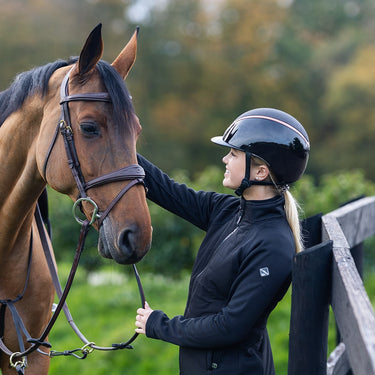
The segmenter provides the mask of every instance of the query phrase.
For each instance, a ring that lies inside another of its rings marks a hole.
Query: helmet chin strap
[[[268,181],[264,181],[250,180],[251,160],[252,155],[251,153],[246,151],[245,153],[246,155],[246,167],[244,179],[242,181],[239,187],[235,190],[235,194],[239,195],[237,196],[242,196],[243,192],[248,188],[254,185],[274,185],[273,183]]]

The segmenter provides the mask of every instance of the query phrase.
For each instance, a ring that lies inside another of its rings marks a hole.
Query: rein
[[[138,337],[136,332],[128,341],[118,344],[114,344],[110,347],[101,347],[90,341],[82,334],[74,322],[72,316],[66,303],[66,299],[72,285],[74,278],[85,243],[86,236],[92,224],[97,220],[99,228],[111,210],[126,192],[132,187],[138,184],[143,184],[145,173],[141,166],[134,164],[106,174],[86,182],[81,170],[75,146],[68,105],[70,101],[90,101],[111,102],[109,94],[104,92],[69,95],[68,84],[72,68],[65,76],[61,84],[60,93],[61,116],[51,143],[47,152],[43,169],[43,176],[46,182],[47,164],[59,134],[62,135],[69,165],[79,192],[79,197],[73,205],[73,211],[75,218],[81,225],[81,230],[72,266],[64,290],[61,287],[52,253],[45,230],[38,204],[35,213],[35,217],[44,252],[59,301],[55,310],[49,322],[41,335],[38,339],[31,338],[13,304],[21,299],[27,288],[31,265],[32,245],[32,236],[31,238],[29,254],[29,262],[26,281],[23,292],[13,300],[0,300],[0,349],[6,354],[10,356],[10,364],[20,375],[24,374],[24,370],[27,365],[26,356],[36,350],[40,353],[50,356],[67,355],[72,355],[78,358],[83,359],[94,350],[105,350],[132,349],[131,343]],[[40,346],[51,347],[45,340],[57,319],[62,309],[69,323],[74,331],[85,345],[80,349],[75,349],[70,351],[45,353],[39,349]],[[130,181],[127,185],[123,188],[104,211],[99,211],[98,205],[86,194],[88,189],[116,181]],[[3,341],[4,318],[6,306],[10,308],[16,329],[21,352],[13,352],[6,347]],[[94,206],[91,219],[79,219],[77,213],[77,207],[81,208],[81,204],[84,200]],[[142,306],[146,304],[141,282],[135,264],[133,268],[140,293]],[[23,341],[22,331],[30,345],[26,350]],[[82,357],[74,353],[81,351]]]
[[[118,344],[114,344],[110,347],[106,347],[98,346],[94,343],[88,340],[80,331],[74,322],[73,318],[65,301],[62,303],[62,308],[69,323],[73,330],[85,345],[83,348],[70,351],[59,352],[51,351],[50,356],[69,355],[73,355],[83,360],[87,355],[87,354],[93,350],[99,350],[106,351],[122,349],[132,349],[130,344],[135,340],[139,333],[135,333],[128,341]],[[35,212],[35,217],[45,256],[52,278],[57,295],[61,302],[64,293],[61,286],[53,256],[53,252],[49,244],[40,211],[38,205]],[[139,275],[135,265],[133,263],[133,268],[139,291],[141,299],[142,306],[145,306],[145,296]],[[81,350],[83,357],[79,357],[73,353],[79,350]],[[78,267],[78,262],[74,262],[72,269]],[[54,313],[58,310],[59,306],[58,304]],[[79,250],[77,247],[77,253]]]
[[[5,316],[6,308],[8,307],[12,316],[13,322],[15,326],[18,342],[21,351],[25,351],[25,348],[22,333],[28,340],[32,339],[26,328],[16,308],[15,303],[22,299],[26,291],[29,280],[30,275],[32,255],[33,245],[33,236],[31,232],[29,248],[29,252],[27,268],[27,273],[25,283],[22,292],[13,299],[6,299],[0,300],[1,307],[0,310],[0,349],[5,353],[10,356],[10,363],[12,367],[14,367],[19,374],[23,374],[23,368],[27,366],[27,360],[25,356],[21,361],[13,362],[13,358],[15,354],[7,348],[3,341],[4,332],[5,328]]]

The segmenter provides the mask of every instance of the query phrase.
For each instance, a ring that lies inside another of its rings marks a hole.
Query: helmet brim
[[[216,136],[212,138],[211,137],[211,141],[216,144],[227,147],[234,149],[236,149],[245,152],[245,150],[240,147],[238,147],[234,145],[224,141],[222,136]]]
[[[212,137],[211,140],[213,143],[223,146],[230,147],[232,148],[233,146],[228,143],[224,141],[223,142],[222,136],[214,136],[216,137]]]

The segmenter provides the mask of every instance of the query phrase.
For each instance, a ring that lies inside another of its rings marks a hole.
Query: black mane
[[[41,97],[46,95],[48,88],[48,82],[52,74],[58,69],[76,62],[77,58],[68,61],[62,60],[58,60],[52,63],[47,64],[19,74],[15,79],[10,87],[0,93],[0,127],[10,115],[20,109],[27,97],[40,93]],[[98,70],[105,86],[111,98],[113,106],[113,113],[116,124],[132,123],[129,114],[134,112],[133,106],[126,86],[122,78],[112,66],[106,62],[101,60],[97,65]]]
[[[57,62],[47,64],[19,74],[15,79],[9,88],[0,93],[0,125],[2,125],[8,116],[19,109],[23,104],[26,98],[38,92],[43,96],[46,94],[49,80],[54,71],[69,64],[69,62],[61,60],[55,61]]]

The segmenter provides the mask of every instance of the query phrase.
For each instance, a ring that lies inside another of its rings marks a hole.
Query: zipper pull
[[[243,216],[244,212],[244,207],[243,209],[242,204],[239,211],[239,215],[236,223],[238,226]]]

